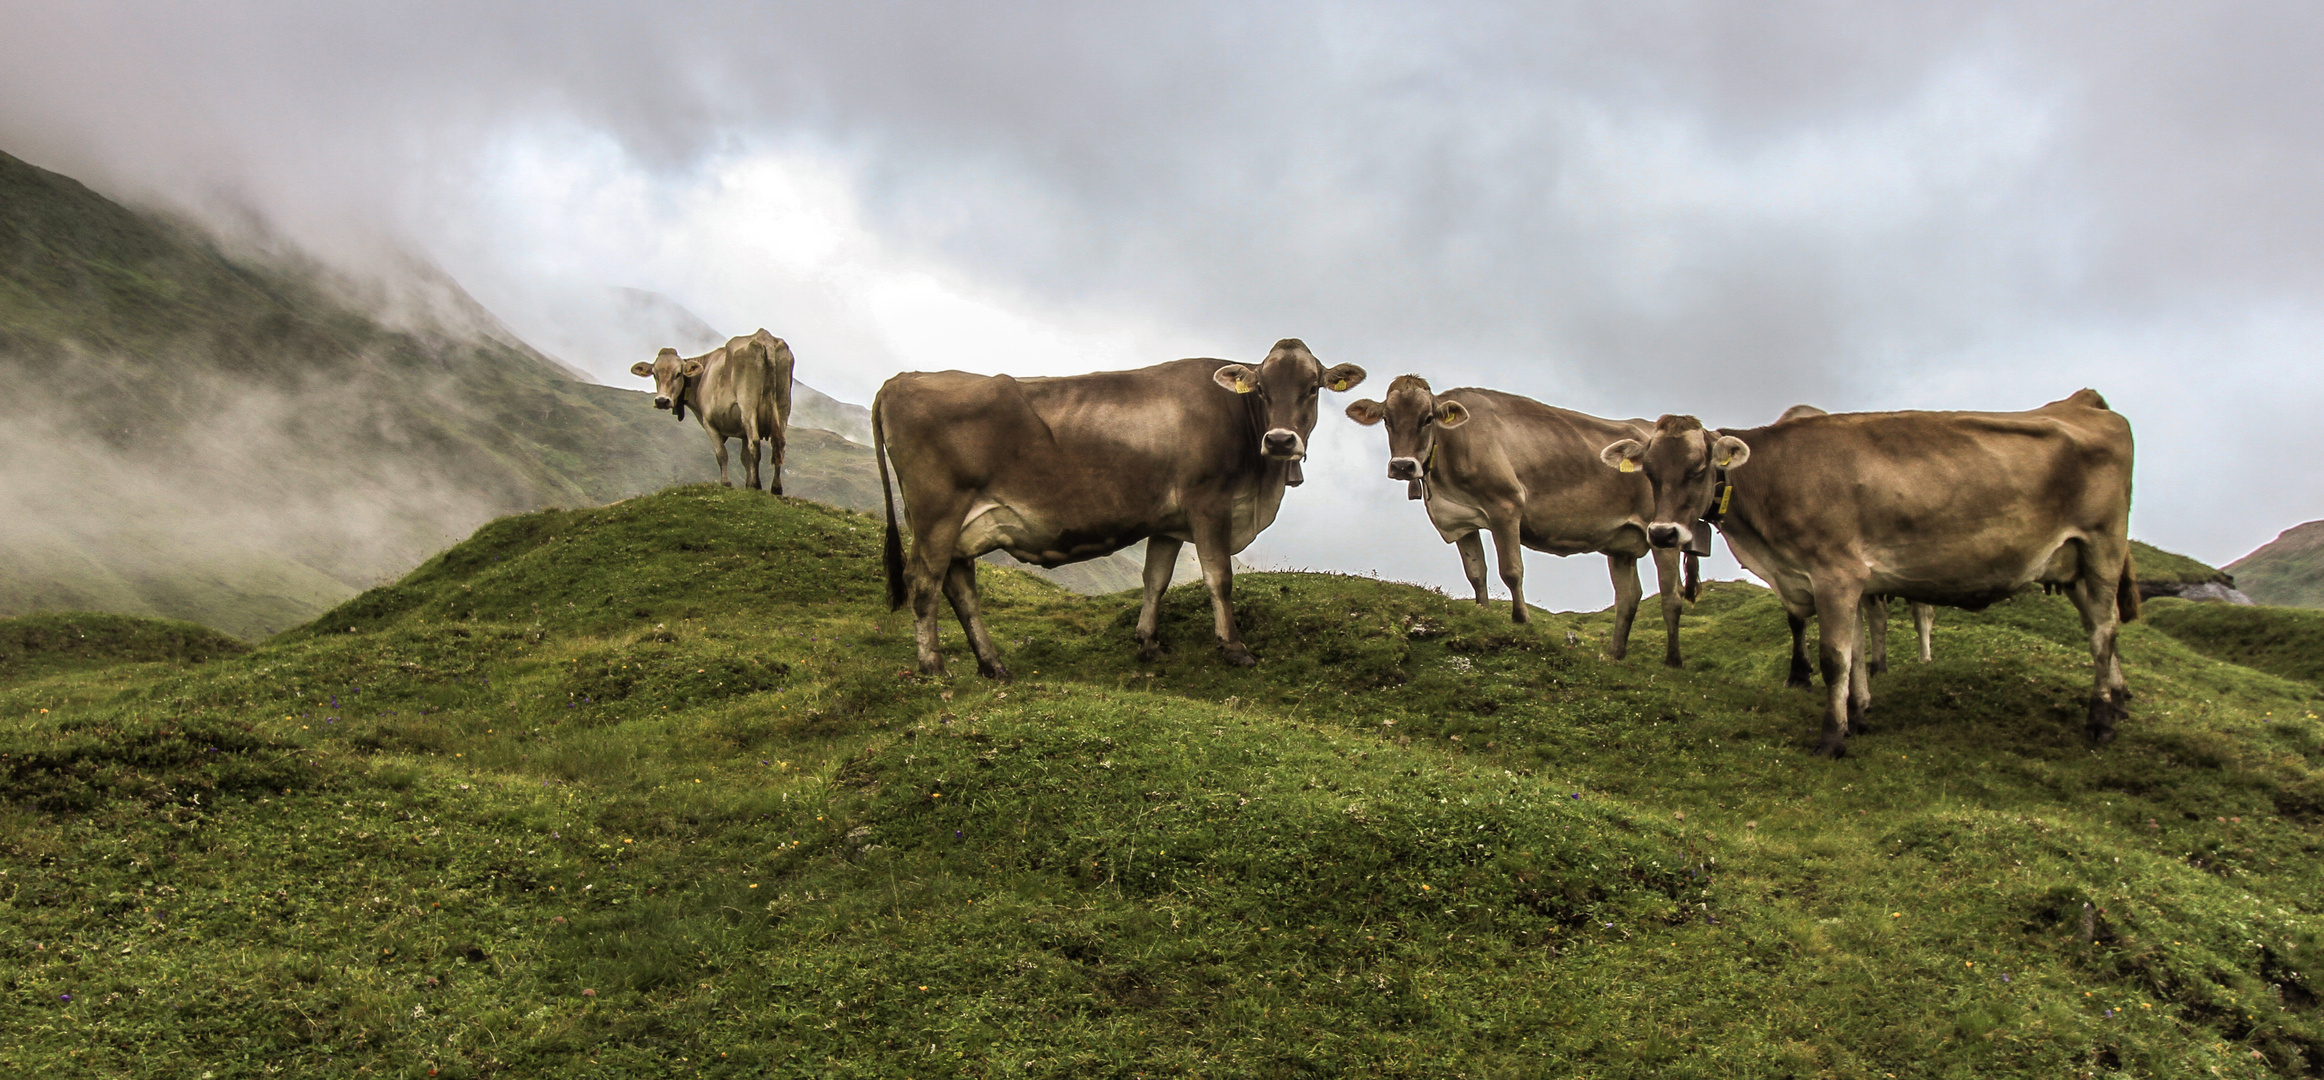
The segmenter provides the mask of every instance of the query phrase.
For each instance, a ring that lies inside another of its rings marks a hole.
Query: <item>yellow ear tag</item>
[[[1348,382],[1344,379],[1339,379],[1332,382],[1329,386],[1336,392],[1345,392],[1348,388]]]
[[[1617,466],[1618,471],[1624,473],[1634,472],[1638,470],[1638,466],[1634,460],[1626,458],[1620,460]]]
[[[1722,485],[1716,512],[1722,516],[1728,512],[1731,501],[1733,489],[1732,485]]]

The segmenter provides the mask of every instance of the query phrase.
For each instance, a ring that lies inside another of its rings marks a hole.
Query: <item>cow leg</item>
[[[931,523],[925,532],[917,533],[905,565],[909,599],[914,616],[918,669],[920,674],[940,677],[946,674],[939,641],[938,608],[952,568],[965,506],[926,507],[926,512],[910,513],[910,521]]]
[[[732,486],[728,472],[729,455],[726,444],[727,439],[713,432],[711,436],[713,440],[715,456],[719,469],[720,483],[724,486]]]
[[[1924,663],[1930,662],[1932,658],[1931,639],[1933,629],[1934,609],[1932,605],[1910,601],[1909,606],[1917,634],[1919,649],[1919,659]]]
[[[1870,701],[1871,659],[1878,654],[1885,666],[1885,647],[1875,649],[1872,636],[1876,627],[1884,635],[1887,622],[1887,598],[1867,596],[1859,601],[1856,641],[1851,660],[1849,690],[1851,736],[1870,732],[1867,714]]]
[[[1144,590],[1136,631],[1139,660],[1148,662],[1158,659],[1163,651],[1158,638],[1159,605],[1162,595],[1168,587],[1183,545],[1182,541],[1172,537],[1154,536],[1147,540],[1143,580]]]
[[[978,662],[980,674],[987,678],[1002,681],[1010,680],[1010,674],[1002,663],[981,616],[980,598],[974,560],[955,558],[945,576],[944,589]]]
[[[1663,620],[1666,632],[1666,665],[1675,668],[1683,666],[1679,641],[1679,632],[1683,606],[1682,589],[1682,551],[1677,548],[1662,548],[1651,551],[1657,571]]]
[[[1481,607],[1489,605],[1487,578],[1487,569],[1481,533],[1471,532],[1461,537],[1456,544],[1463,566],[1464,573],[1472,587],[1476,604]]]
[[[1256,664],[1256,658],[1240,639],[1234,618],[1232,602],[1232,556],[1223,517],[1217,525],[1205,530],[1197,542],[1197,552],[1206,585],[1210,591],[1214,610],[1214,631],[1225,660],[1235,666],[1248,667]]]
[[[1864,617],[1862,628],[1865,638],[1866,666],[1869,675],[1884,675],[1888,669],[1887,652],[1889,604],[1885,597],[1867,597],[1862,606]]]
[[[779,496],[784,494],[782,470],[787,446],[787,434],[779,424],[766,437],[769,446],[768,465],[770,472],[768,487],[770,494]]]
[[[1813,686],[1812,670],[1806,656],[1804,645],[1804,634],[1807,617],[1787,611],[1786,616],[1792,643],[1792,655],[1786,685],[1790,688],[1809,688]]]
[[[2121,670],[2117,646],[2119,616],[2116,575],[2096,575],[2090,570],[2093,560],[2085,546],[2082,559],[2083,569],[2073,584],[2071,595],[2089,635],[2094,667],[2094,686],[2090,702],[2086,732],[2093,741],[2103,744],[2115,740],[2117,722],[2127,718],[2128,687]]]
[[[1818,589],[1815,606],[1820,625],[1819,640],[1819,664],[1826,686],[1826,707],[1817,756],[1837,758],[1845,754],[1845,742],[1853,721],[1860,718],[1862,707],[1854,696],[1855,672],[1860,656],[1860,586],[1826,586]]]
[[[1606,647],[1606,654],[1611,659],[1620,660],[1625,658],[1628,640],[1642,593],[1635,557],[1609,553],[1606,556],[1615,593],[1615,623]]]
[[[1492,528],[1501,579],[1511,595],[1513,623],[1525,623],[1529,621],[1529,614],[1523,598],[1522,581],[1524,570],[1519,518],[1512,513],[1503,521],[1496,522]]]
[[[742,440],[743,448],[746,455],[746,476],[749,487],[755,491],[761,489],[760,457],[762,446],[762,440],[755,416],[748,415],[747,409],[744,421],[745,425]]]

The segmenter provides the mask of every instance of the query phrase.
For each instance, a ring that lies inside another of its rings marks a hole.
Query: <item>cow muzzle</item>
[[[1411,481],[1423,478],[1421,463],[1415,457],[1394,457],[1388,463],[1387,476],[1393,480]]]
[[[1692,541],[1692,531],[1687,527],[1678,523],[1657,522],[1649,525],[1646,531],[1650,545],[1656,548],[1670,548],[1684,546]]]
[[[1306,457],[1303,438],[1297,433],[1286,429],[1274,429],[1266,432],[1262,440],[1262,451],[1266,457],[1282,460],[1296,461]]]
[[[669,397],[663,396],[656,396],[654,399],[654,404],[657,409],[664,410],[669,410],[672,406],[672,401]]]

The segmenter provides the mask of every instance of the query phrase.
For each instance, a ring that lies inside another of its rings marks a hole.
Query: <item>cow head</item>
[[[1457,401],[1436,398],[1427,382],[1417,375],[1404,375],[1391,382],[1385,401],[1362,399],[1346,407],[1346,415],[1366,427],[1386,422],[1389,446],[1388,477],[1416,484],[1424,479],[1433,457],[1438,432],[1460,427],[1470,419],[1469,411]]]
[[[654,402],[656,409],[675,410],[677,419],[683,420],[685,416],[684,396],[687,382],[701,374],[705,358],[681,358],[674,348],[663,348],[652,362],[638,362],[631,369],[634,376],[651,378],[655,380]]]
[[[1687,547],[1693,543],[1696,523],[1712,512],[1716,486],[1725,471],[1738,468],[1748,460],[1751,448],[1740,439],[1706,430],[1694,416],[1668,415],[1661,417],[1647,442],[1627,438],[1603,448],[1600,457],[1609,466],[1624,472],[1643,471],[1653,491],[1654,515],[1647,528],[1649,543],[1658,548]]]
[[[1237,394],[1250,396],[1262,421],[1261,453],[1270,460],[1297,463],[1307,455],[1306,440],[1316,424],[1319,390],[1325,386],[1342,393],[1363,381],[1366,372],[1353,364],[1341,364],[1326,370],[1299,339],[1281,339],[1256,369],[1240,364],[1228,364],[1216,370],[1213,377],[1218,385]]]

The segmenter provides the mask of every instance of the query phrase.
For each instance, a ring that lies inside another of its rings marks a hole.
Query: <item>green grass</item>
[[[2211,582],[2228,584],[2231,578],[2220,570],[2187,556],[2171,552],[2134,540],[2131,544],[2133,565],[2138,580],[2145,583],[2190,585]]]
[[[1686,622],[1687,670],[1599,658],[1607,614],[1544,615],[1528,626],[1425,589],[1325,574],[1241,574],[1236,597],[1258,668],[1221,665],[1198,584],[1167,594],[1160,663],[1132,659],[1132,597],[1078,597],[1016,571],[984,569],[990,619],[1019,682],[913,677],[908,624],[882,607],[874,519],[811,504],[696,486],[593,510],[512,517],[298,631],[208,662],[126,650],[117,665],[0,672],[0,1064],[22,1075],[727,1076],[2305,1076],[2324,1068],[2324,1015],[2318,1014],[2324,742],[2315,686],[2218,661],[2143,622],[2124,631],[2135,709],[2117,744],[2095,751],[2079,737],[2088,656],[2070,607],[2038,595],[1939,620],[1935,663],[1902,662],[1877,685],[1873,732],[1836,763],[1813,759],[1815,697],[1784,689],[1784,619],[1764,590],[1715,583]],[[972,668],[948,619],[952,663]]]
[[[2146,614],[2153,625],[2205,656],[2324,688],[2324,611],[2277,607],[2256,607],[2157,599]]]

